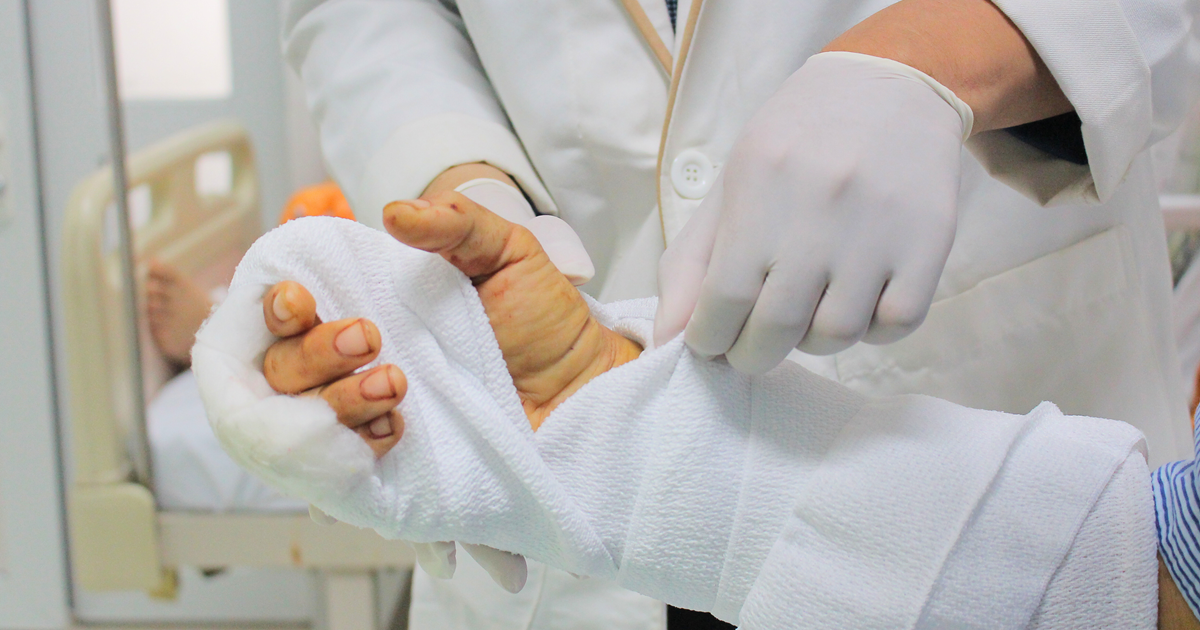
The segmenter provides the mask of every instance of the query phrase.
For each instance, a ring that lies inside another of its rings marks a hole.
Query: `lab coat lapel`
[[[656,176],[656,195],[661,227],[663,232],[664,246],[668,244],[666,220],[663,213],[663,205],[662,176],[663,160],[682,73],[693,39],[697,22],[704,0],[692,0],[688,11],[688,15],[680,38],[676,60],[673,69],[666,111],[657,159]]]
[[[670,77],[672,71],[673,61],[670,50],[653,24],[639,0],[621,0],[621,3],[641,35],[659,62],[664,72]]]

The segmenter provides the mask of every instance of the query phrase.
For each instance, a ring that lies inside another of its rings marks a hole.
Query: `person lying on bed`
[[[964,627],[1195,627],[1196,620],[1155,553],[1150,486],[1136,431],[1120,423],[1067,417],[1046,403],[1027,416],[970,410],[920,395],[870,400],[788,363],[763,377],[742,377],[721,361],[693,357],[680,340],[648,349],[654,303],[590,304],[555,268],[531,234],[453,192],[428,199],[393,203],[384,212],[389,233],[408,246],[440,255],[468,279],[483,317],[485,329],[473,328],[429,294],[457,296],[456,278],[362,226],[329,219],[268,235],[246,257],[228,301],[201,331],[193,356],[213,426],[235,458],[338,518],[392,537],[490,545],[584,574],[614,577],[626,586],[676,605],[706,610],[745,627]],[[488,382],[488,324],[528,427],[505,426],[504,388]],[[369,461],[303,416],[320,407],[359,444]],[[243,330],[250,305],[278,340],[261,350]],[[321,320],[317,311],[339,297],[354,310],[373,315]],[[255,383],[255,364],[271,389],[299,397],[272,396]],[[434,354],[403,354],[422,344]],[[393,283],[399,296],[377,295]]]

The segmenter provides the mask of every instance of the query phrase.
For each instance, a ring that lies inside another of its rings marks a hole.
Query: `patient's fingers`
[[[263,372],[272,388],[281,393],[296,394],[315,387],[327,384],[374,360],[382,346],[379,330],[368,320],[359,318],[319,324],[304,334],[282,339],[268,348],[264,359]]]
[[[402,371],[395,365],[384,365],[342,378],[319,390],[319,395],[327,401],[342,424],[356,431],[372,449],[376,457],[382,457],[398,442],[403,433],[404,425],[401,415],[395,408],[407,393],[407,381]]]
[[[384,209],[385,224],[390,234],[402,242],[416,248],[440,254],[470,278],[487,276],[520,259],[538,255],[546,256],[536,238],[526,229],[502,218],[458,192],[448,191],[426,199],[393,202]]]
[[[266,294],[263,299],[264,318],[270,332],[279,337],[290,337],[310,329],[320,321],[317,315],[315,301],[311,294],[301,285],[293,281],[283,281],[273,286]]]
[[[337,414],[339,421],[348,427],[356,429],[362,425],[387,413],[398,405],[406,393],[407,381],[402,371],[394,365],[384,365],[340,379],[320,390],[320,396],[325,399]]]
[[[404,426],[403,420],[398,410],[392,410],[383,415],[359,426],[355,430],[372,449],[377,459],[381,457],[397,444],[403,434]]]

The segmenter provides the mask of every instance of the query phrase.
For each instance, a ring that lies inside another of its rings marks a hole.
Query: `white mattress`
[[[156,498],[161,509],[215,512],[243,511],[256,512],[305,512],[308,504],[280,494],[241,468],[226,455],[209,427],[193,374],[190,370],[178,375],[161,388],[147,410],[148,433],[151,446]]]

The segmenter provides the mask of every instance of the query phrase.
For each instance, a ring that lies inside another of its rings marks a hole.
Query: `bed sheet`
[[[214,512],[307,512],[307,503],[284,496],[238,466],[223,450],[209,426],[193,373],[189,369],[174,377],[159,390],[147,409],[148,434],[151,446],[156,498],[161,509]]]

